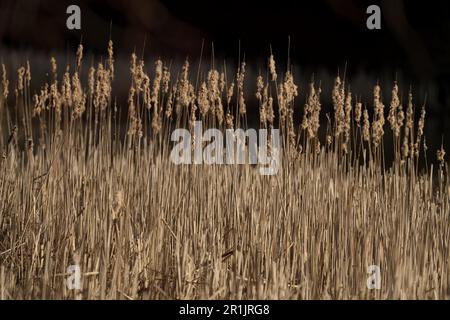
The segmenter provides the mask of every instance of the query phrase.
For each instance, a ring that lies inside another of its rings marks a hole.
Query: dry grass
[[[274,56],[268,59],[268,78],[246,79],[244,62],[233,77],[223,67],[203,75],[186,62],[181,70],[173,70],[159,59],[149,73],[135,54],[131,60],[131,83],[127,109],[117,106],[111,92],[114,70],[113,48],[110,42],[107,61],[84,71],[80,47],[74,67],[59,68],[52,59],[49,80],[35,96],[30,90],[31,73],[29,65],[19,69],[17,77],[8,77],[4,66],[0,97],[0,147],[3,154],[0,163],[0,299],[66,298],[101,299],[240,299],[449,298],[450,185],[444,149],[438,151],[439,166],[426,165],[425,171],[419,171],[419,161],[426,161],[423,134],[425,111],[415,121],[414,102],[411,92],[404,109],[397,84],[393,88],[387,124],[379,85],[375,85],[373,103],[365,104],[353,94],[344,79],[337,77],[332,94],[334,111],[325,128],[325,139],[319,139],[321,88],[312,81],[307,94],[296,86],[291,71],[276,70]],[[168,160],[170,132],[177,127],[192,128],[194,120],[203,120],[204,127],[233,128],[246,126],[249,109],[246,83],[257,80],[256,100],[259,104],[261,128],[281,128],[283,145],[282,164],[277,176],[262,176],[252,165],[174,165]],[[82,290],[68,290],[66,286],[66,267],[77,262],[82,269]],[[375,264],[381,266],[382,290],[366,289],[367,267]],[[385,133],[392,129],[394,163],[385,162]],[[295,99],[300,94],[306,97],[301,120],[294,119]],[[82,85],[81,74],[87,75],[87,83]]]

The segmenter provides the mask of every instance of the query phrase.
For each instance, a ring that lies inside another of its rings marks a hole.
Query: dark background
[[[146,0],[0,0],[0,58],[14,68],[29,58],[35,79],[49,70],[49,57],[54,54],[60,62],[71,59],[81,38],[88,58],[105,56],[108,39],[112,37],[117,55],[116,68],[119,77],[115,84],[115,91],[118,96],[125,95],[128,88],[128,62],[130,53],[134,50],[143,54],[146,59],[158,57],[182,62],[187,56],[195,62],[204,41],[204,57],[211,57],[213,46],[215,61],[226,61],[230,67],[245,56],[250,75],[265,69],[270,44],[281,69],[288,57],[288,37],[290,37],[290,57],[303,98],[307,83],[313,74],[323,82],[325,104],[338,69],[342,73],[346,64],[346,74],[354,89],[371,106],[372,86],[379,80],[383,88],[384,102],[388,107],[393,80],[398,78],[404,100],[410,86],[414,89],[417,112],[427,95],[427,118],[426,131],[431,149],[440,144],[444,134],[446,142],[450,140],[450,1],[416,1],[400,0],[366,1],[362,0],[268,1]],[[382,12],[382,30],[368,30],[366,26],[366,9],[371,3],[380,5]],[[74,3],[81,7],[82,29],[71,31],[66,28],[66,7]]]

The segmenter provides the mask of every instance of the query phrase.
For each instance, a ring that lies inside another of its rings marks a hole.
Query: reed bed
[[[450,179],[444,149],[437,150],[437,164],[427,160],[427,148],[424,134],[426,106],[415,102],[412,89],[403,94],[397,83],[392,84],[392,95],[383,100],[380,84],[375,84],[371,100],[366,101],[351,91],[350,83],[343,75],[337,76],[332,92],[323,93],[319,82],[312,80],[308,88],[297,87],[291,68],[280,71],[272,54],[267,59],[267,70],[255,79],[247,79],[244,60],[235,71],[212,64],[207,73],[186,61],[179,71],[159,59],[147,65],[133,53],[130,60],[130,88],[127,106],[117,102],[112,91],[114,79],[114,52],[110,41],[106,59],[90,66],[83,63],[83,46],[79,47],[73,65],[59,66],[54,59],[50,59],[48,82],[37,92],[31,92],[32,76],[28,62],[12,76],[3,64],[0,100],[0,299],[448,299],[450,295],[449,243],[450,237]],[[282,144],[279,172],[271,176],[260,175],[257,165],[175,165],[168,159],[172,146],[170,135],[175,128],[193,129],[194,121],[202,121],[204,128],[247,128],[249,113],[259,109],[259,128],[280,129]],[[67,285],[67,267],[78,263],[82,273],[82,289],[70,291]],[[366,285],[370,264],[381,267],[381,290],[369,290]],[[331,93],[333,113],[323,115],[320,97]],[[246,89],[251,81],[256,81],[256,93]],[[295,100],[302,95],[306,99],[302,106]],[[393,162],[386,160],[386,152],[393,153]],[[301,118],[293,116],[298,108]]]

